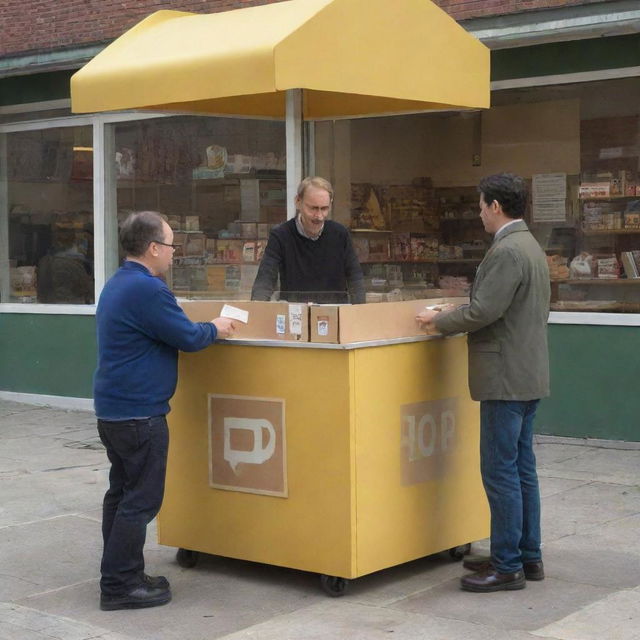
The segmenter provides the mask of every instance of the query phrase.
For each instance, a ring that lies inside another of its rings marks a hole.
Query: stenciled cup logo
[[[270,459],[274,455],[276,444],[276,435],[273,425],[268,420],[231,417],[224,417],[224,458],[229,464],[236,475],[238,463],[255,464],[261,464]],[[242,450],[234,449],[231,444],[232,430],[243,430],[251,433],[253,437],[253,447],[249,450]],[[266,447],[263,438],[263,434],[266,430],[268,434]]]
[[[284,400],[267,398],[210,394],[209,400],[210,485],[216,488],[287,497],[286,463],[286,447],[284,413]]]

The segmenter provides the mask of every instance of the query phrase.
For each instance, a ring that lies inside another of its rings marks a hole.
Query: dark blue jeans
[[[145,543],[147,525],[157,515],[163,500],[169,436],[165,415],[144,419],[139,419],[116,422],[98,420],[98,431],[111,463],[109,479],[110,486],[104,497],[102,529],[104,546],[101,567],[101,590],[104,594],[117,595],[126,593],[140,584],[144,570],[143,548]]]
[[[535,455],[533,449],[533,422],[539,401],[507,401],[491,400],[481,402],[481,426],[480,445],[481,473],[490,508],[491,518],[491,555],[493,564],[500,573],[510,573],[520,570],[523,562],[541,560],[540,499]]]

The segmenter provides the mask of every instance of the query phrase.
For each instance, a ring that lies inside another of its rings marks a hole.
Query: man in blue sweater
[[[333,199],[333,188],[329,182],[320,177],[307,177],[299,184],[295,201],[297,213],[296,217],[274,228],[271,232],[252,290],[252,300],[270,300],[280,276],[280,299],[292,302],[345,303],[365,303],[364,281],[361,268],[353,248],[349,232],[343,225],[328,219]]]
[[[198,351],[212,344],[216,338],[230,337],[234,327],[230,318],[217,318],[209,322],[193,323],[187,318],[161,276],[168,271],[174,254],[173,231],[157,212],[146,211],[131,214],[121,227],[120,240],[126,259],[122,266],[106,284],[101,294],[96,314],[98,349],[98,364],[94,379],[94,402],[99,434],[111,463],[109,488],[104,497],[102,529],[104,546],[101,567],[101,609],[110,610],[148,607],[166,604],[171,598],[169,583],[163,576],[152,577],[145,574],[143,552],[147,525],[158,513],[163,499],[168,445],[166,414],[170,411],[169,401],[176,389],[178,351]]]

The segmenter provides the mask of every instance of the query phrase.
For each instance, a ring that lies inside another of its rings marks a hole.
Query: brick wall
[[[0,15],[0,57],[12,56],[29,52],[72,48],[84,44],[99,43],[111,40],[118,36],[152,12],[162,9],[168,9],[207,13],[280,1],[273,0],[2,0]],[[581,5],[603,0],[433,0],[457,20],[481,16],[513,13],[542,8]]]

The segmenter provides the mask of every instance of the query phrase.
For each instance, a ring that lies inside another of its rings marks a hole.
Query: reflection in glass
[[[9,133],[6,137],[7,163],[7,208],[8,222],[9,292],[3,291],[2,301],[30,303],[89,304],[94,302],[93,257],[93,157],[91,142],[92,136],[91,127],[67,127]]]

